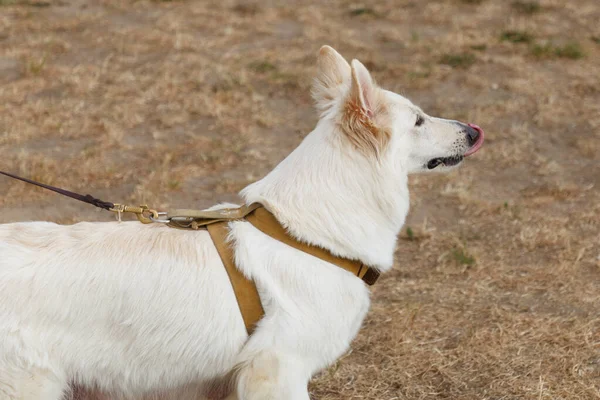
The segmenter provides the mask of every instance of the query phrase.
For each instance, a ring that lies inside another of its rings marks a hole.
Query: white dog
[[[0,224],[0,399],[57,400],[66,395],[70,383],[129,399],[170,391],[174,399],[201,394],[218,399],[213,383],[227,379],[232,382],[231,400],[309,400],[307,384],[312,375],[331,364],[348,349],[369,308],[369,292],[363,281],[342,269],[270,238],[245,221],[229,223],[237,267],[257,284],[265,314],[254,334],[248,337],[228,276],[207,231],[179,231],[160,224],[144,225],[137,222],[81,223],[65,226],[44,222]],[[240,192],[246,203],[261,202],[298,239],[327,249],[336,255],[359,260],[384,272],[392,267],[396,240],[409,208],[408,173],[451,168],[481,147],[484,132],[475,126],[429,116],[405,98],[376,86],[366,68],[356,59],[349,65],[335,50],[326,46],[320,49],[313,93],[321,117],[316,127],[295,150],[264,178]]]

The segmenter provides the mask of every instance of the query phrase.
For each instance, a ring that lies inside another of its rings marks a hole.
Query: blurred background
[[[396,266],[374,288],[372,309],[349,353],[311,382],[313,399],[600,399],[600,3],[595,0],[512,0],[272,1],[0,0],[0,169],[116,202],[143,203],[163,210],[169,207],[202,208],[220,201],[236,201],[238,190],[267,173],[311,131],[317,119],[309,93],[319,46],[329,43],[348,59],[361,59],[381,86],[407,96],[431,115],[475,123],[486,129],[486,142],[482,150],[449,175],[422,175],[411,178],[412,208],[398,245]],[[46,220],[63,223],[112,220],[114,215],[0,176],[0,222]]]

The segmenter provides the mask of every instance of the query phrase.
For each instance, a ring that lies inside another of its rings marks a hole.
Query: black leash
[[[53,191],[60,194],[95,206],[107,210],[112,211],[115,207],[115,203],[108,202],[98,199],[94,197],[89,194],[83,195],[59,188],[41,183],[25,178],[20,177],[6,172],[0,171],[0,174],[31,184]]]

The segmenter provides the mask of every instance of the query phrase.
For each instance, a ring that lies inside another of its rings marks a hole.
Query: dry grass
[[[411,184],[414,205],[398,246],[396,267],[374,289],[372,310],[350,352],[310,384],[314,399],[551,399],[586,400],[600,397],[600,85],[598,79],[600,5],[595,0],[555,1],[440,0],[423,2],[382,0],[359,4],[347,1],[267,4],[241,1],[153,1],[89,0],[46,2],[0,0],[0,168],[115,201],[146,201],[157,207],[200,207],[235,198],[235,192],[270,169],[295,146],[317,121],[309,93],[317,48],[327,42],[349,57],[362,59],[383,87],[404,93],[432,114],[475,122],[487,129],[487,145],[455,174],[413,177]],[[47,219],[70,223],[79,220],[106,220],[111,216],[22,184],[0,178],[0,221]],[[511,36],[501,41],[505,32],[526,32],[530,37]]]

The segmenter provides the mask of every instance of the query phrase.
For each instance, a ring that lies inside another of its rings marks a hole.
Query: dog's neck
[[[397,236],[403,224],[408,211],[409,199],[406,174],[389,173],[399,167],[368,159],[352,149],[350,143],[342,143],[343,138],[333,131],[333,123],[321,120],[317,126],[294,151],[263,179],[248,186],[241,193],[247,204],[259,202],[265,205],[288,230],[293,236],[302,241],[325,248],[335,255],[360,260],[365,264],[385,271],[391,268]],[[393,181],[390,177],[396,175]]]

